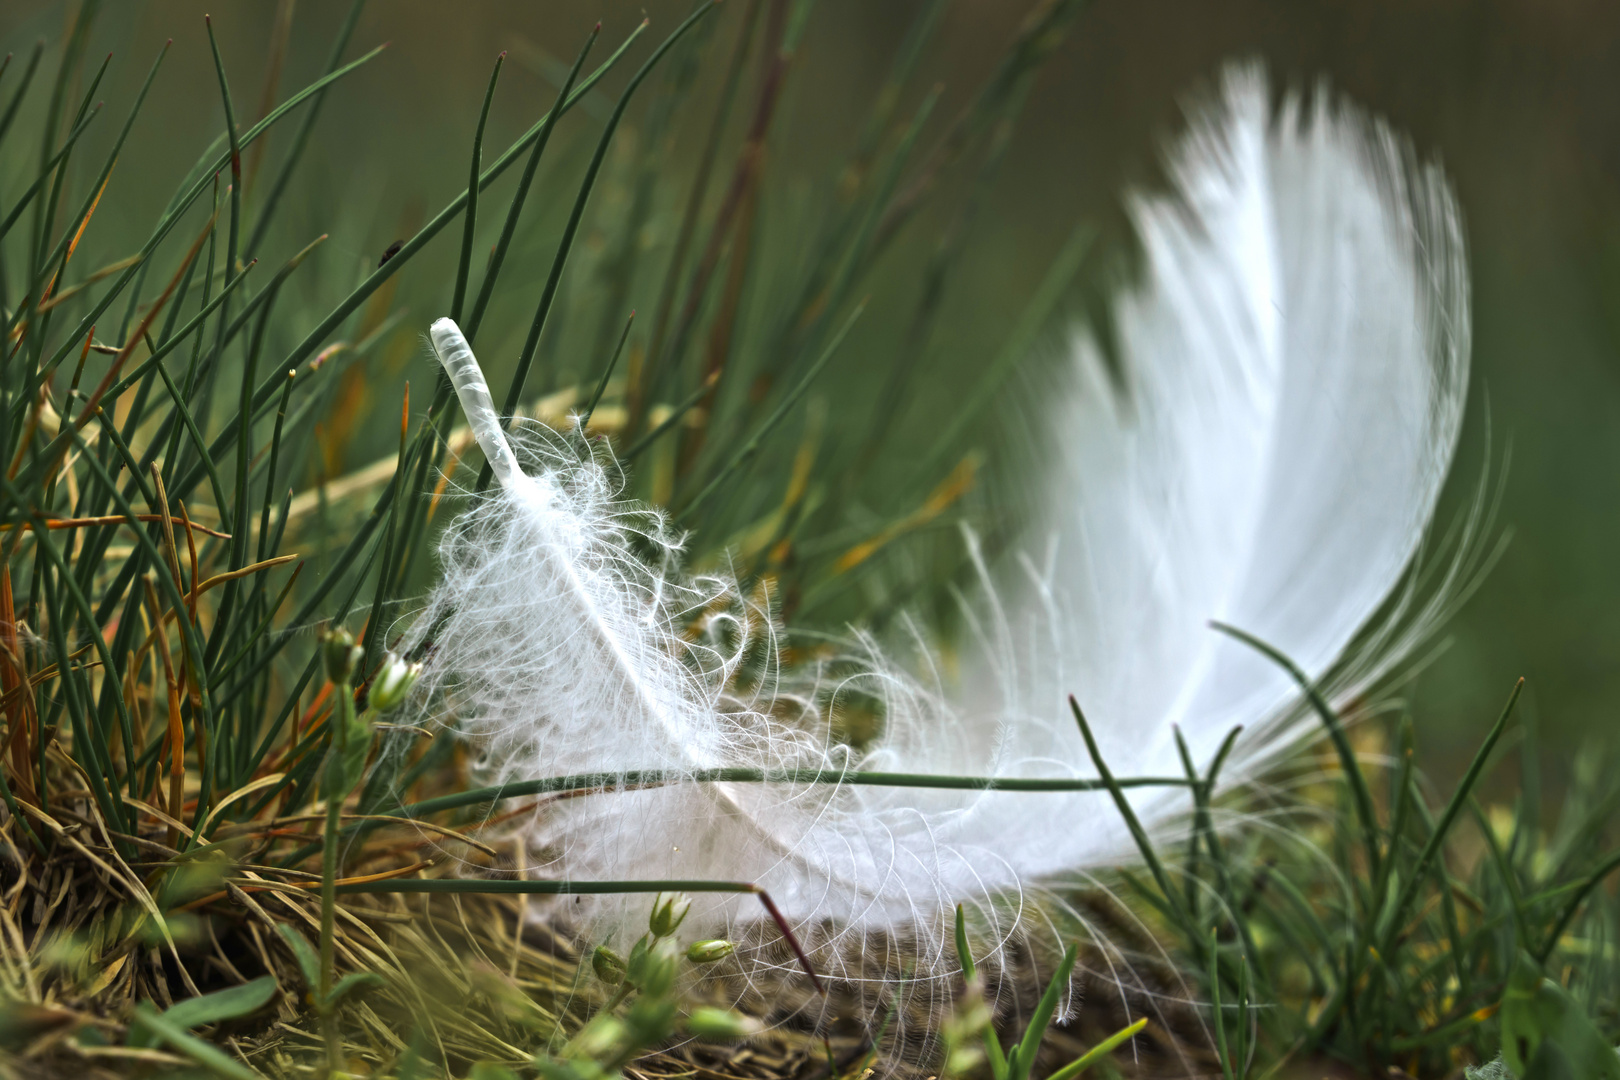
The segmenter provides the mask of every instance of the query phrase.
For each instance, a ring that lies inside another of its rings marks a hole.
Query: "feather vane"
[[[1284,671],[1208,626],[1220,619],[1277,645],[1317,680],[1338,669],[1418,553],[1456,444],[1467,386],[1469,309],[1462,226],[1446,180],[1383,125],[1324,93],[1272,106],[1260,71],[1233,67],[1169,157],[1173,194],[1136,195],[1129,204],[1146,259],[1142,282],[1119,300],[1120,378],[1092,338],[1076,333],[1040,419],[1054,447],[1038,489],[1046,554],[1000,576],[981,566],[987,598],[972,609],[972,654],[957,685],[889,658],[874,640],[851,638],[861,673],[833,682],[818,672],[779,672],[769,614],[724,576],[688,577],[678,570],[679,542],[657,513],[621,499],[612,468],[553,435],[507,442],[472,354],[454,323],[439,319],[430,334],[501,486],[454,523],[441,547],[445,577],[420,625],[440,625],[420,693],[459,719],[495,779],[653,768],[687,771],[722,766],[1083,778],[1094,774],[1065,702],[1076,694],[1116,775],[1179,775],[1175,731],[1205,763],[1233,726],[1246,725],[1227,776],[1250,777],[1294,738],[1299,694]],[[998,925],[1012,933],[1019,892],[1122,856],[1130,843],[1105,795],[974,792],[799,784],[673,784],[567,801],[537,815],[530,835],[541,873],[576,877],[741,879],[760,883],[804,933],[821,927],[823,945],[901,931],[932,942],[958,901],[1012,914]],[[883,736],[863,751],[829,742],[822,707],[855,690],[883,702]],[[1334,686],[1346,699],[1400,658],[1388,646]],[[1132,797],[1151,828],[1172,820],[1180,800],[1151,790]],[[764,651],[769,676],[743,696],[732,679],[745,657]],[[692,925],[723,925],[738,914],[735,898],[695,906]]]

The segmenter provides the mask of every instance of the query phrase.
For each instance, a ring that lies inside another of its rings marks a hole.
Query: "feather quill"
[[[430,335],[501,486],[453,525],[440,549],[446,574],[419,626],[440,626],[421,691],[477,739],[493,779],[652,768],[686,771],[726,765],[1062,778],[1094,774],[1065,702],[1076,694],[1116,775],[1179,775],[1176,728],[1203,764],[1234,725],[1245,725],[1227,782],[1250,778],[1296,734],[1298,692],[1284,671],[1208,626],[1230,622],[1276,645],[1346,700],[1387,669],[1422,631],[1380,635],[1375,655],[1346,654],[1404,577],[1431,517],[1458,438],[1468,376],[1468,292],[1460,220],[1445,179],[1384,126],[1325,94],[1287,99],[1273,115],[1262,73],[1231,68],[1169,158],[1173,195],[1136,195],[1129,206],[1146,254],[1143,281],[1119,301],[1120,386],[1091,338],[1076,334],[1041,419],[1054,447],[1037,491],[1047,552],[996,583],[975,611],[972,656],[955,686],[887,658],[875,642],[853,638],[861,673],[831,685],[816,672],[777,672],[771,620],[725,577],[687,578],[678,571],[678,542],[655,512],[621,499],[612,468],[553,435],[507,443],[470,350],[452,321],[435,322]],[[1125,855],[1130,841],[1104,795],[941,791],[831,785],[673,785],[574,799],[544,809],[527,828],[543,874],[587,878],[721,878],[759,882],[803,933],[824,946],[898,932],[941,943],[940,925],[958,901],[1016,913],[1018,893]],[[818,706],[856,689],[883,701],[884,735],[864,751],[828,743]],[[1135,798],[1150,827],[1166,827],[1182,800],[1148,791]],[[769,675],[740,697],[733,677],[746,656],[764,654]],[[693,917],[719,925],[738,916],[736,900],[716,899]]]

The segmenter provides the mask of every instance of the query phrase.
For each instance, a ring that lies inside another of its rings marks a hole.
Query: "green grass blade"
[[[875,97],[854,152],[842,168],[839,183],[840,196],[847,192],[847,204],[825,231],[812,264],[816,269],[807,279],[793,308],[802,313],[825,290],[827,273],[834,265],[836,252],[846,249],[850,232],[858,225],[857,200],[868,185],[873,163],[906,87],[950,0],[930,0],[914,18],[887,77]],[[887,204],[888,198],[875,201]]]
[[[163,1018],[183,1031],[247,1016],[263,1008],[279,990],[274,976],[266,975],[241,984],[179,1001],[162,1014]],[[140,1036],[153,1034],[149,1028],[144,1030],[137,1025],[131,1033],[130,1044],[135,1046],[155,1045],[155,1039]]]
[[[532,321],[529,332],[519,356],[517,367],[501,410],[504,425],[518,406],[565,267],[592,191],[616,129],[634,93],[676,42],[716,5],[710,3],[702,6],[686,18],[660,45],[633,76],[620,96],[600,138],[573,205]],[[479,473],[476,488],[482,490],[493,475],[487,461]]]
[[[39,269],[43,273],[56,258],[45,254],[50,230],[54,225],[58,208],[68,177],[65,161],[57,170],[48,200],[45,205],[36,209],[34,253],[39,257]],[[80,21],[81,34],[76,37],[64,54],[64,61],[59,69],[57,82],[53,92],[51,117],[44,130],[44,142],[41,155],[42,160],[48,156],[57,121],[56,111],[66,88],[65,80],[76,64],[75,52],[81,50],[84,43],[83,31],[88,29],[88,19]],[[76,126],[84,117],[112,59],[110,52],[102,61],[69,126]],[[75,230],[69,227],[63,234],[64,244]]]
[[[663,783],[685,778],[697,782],[745,782],[837,784],[947,790],[1061,793],[1108,790],[1108,781],[1086,779],[1031,778],[888,772],[884,771],[782,770],[732,767],[683,771],[635,770],[619,773],[588,774],[535,781],[521,781],[445,796],[406,808],[416,813],[431,804],[436,810],[493,799],[594,788],[621,781],[626,784]],[[1185,781],[1178,777],[1115,777],[1112,782],[1123,789],[1150,787],[1185,787]]]
[[[688,502],[676,516],[677,521],[685,520],[715,492],[732,474],[743,470],[758,452],[764,440],[787,415],[838,350],[847,335],[864,312],[864,301],[850,315],[800,381],[782,400],[774,411],[750,438],[714,475],[701,491]]]
[[[1210,988],[1212,1021],[1215,1029],[1216,1045],[1223,1080],[1234,1080],[1220,990],[1221,979],[1219,967],[1218,936],[1213,928],[1209,934],[1208,963],[1208,979]]]
[[[266,469],[266,482],[265,495],[261,511],[256,561],[262,561],[268,557],[271,549],[267,543],[270,527],[272,505],[274,500],[275,480],[279,463],[282,438],[287,412],[288,403],[293,385],[296,380],[296,371],[289,370],[286,376],[275,419]],[[286,512],[284,508],[281,518],[282,525],[286,520]]]
[[[1398,846],[1405,833],[1412,799],[1421,797],[1413,788],[1415,760],[1412,725],[1409,717],[1402,717],[1397,735],[1400,751],[1400,764],[1393,778],[1387,805],[1390,821],[1388,832],[1389,840],[1380,874],[1372,889],[1372,895],[1381,896],[1385,893],[1390,875],[1394,873]]]
[[[776,117],[796,43],[810,4],[801,1],[789,14],[787,3],[770,4],[762,33],[762,48],[772,50],[761,77],[760,90],[732,174],[686,288],[685,298],[666,343],[660,334],[655,341],[656,353],[648,355],[649,389],[654,396],[680,374],[687,348],[704,308],[728,243],[735,244],[734,259],[746,259],[749,246],[738,241],[748,233],[759,203],[753,196],[757,191],[764,149]]]
[[[503,50],[499,55],[490,76],[475,132],[468,185],[462,245],[450,309],[450,318],[460,324],[472,257],[476,229],[483,139],[490,108],[501,70],[507,55]]]
[[[1201,800],[1200,816],[1196,828],[1201,831],[1211,864],[1215,867],[1219,891],[1249,955],[1260,955],[1249,920],[1244,914],[1244,907],[1237,895],[1228,858],[1219,831],[1214,827],[1210,801],[1223,767],[1244,728],[1240,725],[1233,727],[1223,739],[1204,776],[1195,788],[1195,800]],[[1191,766],[1190,754],[1183,753],[1183,762]],[[1178,729],[1178,747],[1184,749]]]
[[[254,420],[250,396],[266,330],[273,312],[276,295],[273,291],[267,299],[248,348],[240,385],[240,408],[237,418],[238,431],[233,509],[229,519],[236,524],[230,544],[229,568],[234,570],[248,565],[251,523],[249,503],[251,488],[250,470],[254,454],[251,434]],[[257,585],[234,579],[227,583],[224,596],[217,611],[205,654],[205,661],[211,664],[217,660],[236,624],[238,603],[243,589],[255,589]],[[290,381],[284,383],[283,401]]]
[[[900,46],[890,70],[878,92],[857,144],[852,166],[863,171],[875,157],[879,143],[886,133],[902,94],[911,79],[951,0],[928,0],[912,21]]]
[[[61,118],[63,103],[69,81],[82,57],[89,19],[82,19],[72,22],[72,32],[63,43],[62,52],[48,101],[44,123],[41,128],[39,160],[43,164],[51,155]],[[43,207],[37,210],[27,253],[26,269],[30,279],[36,278],[40,269],[40,257],[43,250],[48,221],[45,211]],[[93,10],[85,13],[93,16]]]
[[[389,485],[364,522],[334,562],[326,571],[319,584],[289,621],[287,628],[273,636],[264,653],[257,657],[238,682],[221,694],[222,703],[230,701],[249,688],[262,669],[269,664],[285,645],[302,634],[301,628],[312,622],[329,594],[348,574],[348,570],[368,545],[372,536],[392,505],[396,486]],[[378,554],[375,547],[351,588],[350,600],[342,605],[344,614]]]
[[[9,132],[41,61],[45,42],[41,39],[36,42],[32,50],[18,86],[0,117],[0,145],[3,145],[5,137]]]
[[[1084,0],[1045,0],[1033,7],[992,76],[952,126],[902,194],[894,202],[880,226],[876,247],[883,248],[920,209],[930,193],[936,188],[941,174],[998,122],[1009,128],[1035,75],[1062,43],[1068,28],[1085,4]],[[992,171],[981,165],[981,177]]]
[[[1028,357],[1042,329],[1047,326],[1060,301],[1068,292],[1093,243],[1095,233],[1089,224],[1082,223],[1075,226],[1004,342],[973,388],[962,397],[964,406],[937,439],[923,460],[922,472],[926,475],[938,470],[942,462],[959,454],[966,434],[987,408],[1019,363]]]
[[[207,306],[215,281],[214,273],[218,247],[218,228],[220,208],[220,185],[217,173],[212,181],[211,212],[207,229],[207,256],[202,296],[203,306]],[[185,458],[182,447],[180,426],[174,425],[171,431],[163,466],[163,475],[166,487],[172,490],[177,472]],[[188,403],[197,387],[200,367],[203,361],[204,333],[200,328],[193,342],[183,384]],[[201,407],[203,403],[199,400],[197,411],[203,411]]]
[[[1239,1080],[1245,1080],[1248,1074],[1249,1052],[1249,1030],[1250,986],[1248,958],[1244,956],[1239,959],[1238,1029],[1236,1043],[1235,1072]]]
[[[174,406],[174,413],[181,421],[183,429],[200,459],[201,466],[210,482],[215,500],[215,505],[220,515],[222,531],[234,532],[227,509],[230,504],[226,495],[226,491],[208,447],[193,415],[187,397],[174,382],[163,365],[158,365],[156,370],[169,394]]]
[[[198,269],[197,260],[191,260],[185,268],[156,343],[148,341],[149,356],[154,355],[174,338],[175,332],[185,308]],[[135,380],[122,381],[109,391],[110,398],[116,401],[121,394],[124,386],[140,384],[124,422],[123,432],[126,442],[134,437],[144,419],[156,374],[147,370]],[[121,342],[127,340],[137,310],[146,278],[138,277],[130,290],[130,301],[117,339]],[[163,442],[163,436],[159,436],[154,442]],[[254,264],[249,263],[244,272]]]
[[[1584,879],[1554,921],[1543,942],[1536,950],[1535,957],[1538,963],[1545,965],[1562,937],[1586,900],[1601,882],[1620,867],[1620,852],[1604,861]]]
[[[867,258],[881,212],[891,200],[902,173],[943,91],[943,85],[936,85],[921,102],[893,152],[847,250],[838,263],[832,279],[825,292],[822,312],[805,336],[810,343],[819,337],[833,312],[839,310],[864,269],[871,265]],[[886,396],[895,398],[904,384],[905,374],[898,365]],[[875,415],[881,417],[893,415],[895,401],[888,401],[887,408],[880,406]],[[887,430],[884,424],[873,424],[875,434]]]
[[[367,883],[341,884],[336,887],[338,895],[405,893],[409,894],[572,895],[637,894],[668,892],[705,892],[758,894],[759,886],[748,882],[695,879],[575,881],[541,880],[422,878],[397,878]]]
[[[1431,861],[1435,859],[1452,825],[1463,808],[1480,776],[1491,753],[1504,731],[1524,687],[1524,679],[1520,678],[1516,683],[1504,708],[1477,752],[1432,831],[1408,879],[1399,893],[1388,931],[1377,944],[1380,952],[1387,951],[1390,935],[1396,932],[1407,908],[1413,900]],[[1523,943],[1527,948],[1531,943],[1526,939]],[[1490,841],[1494,842],[1494,836],[1487,836]]]
[[[674,408],[669,415],[622,454],[620,459],[626,463],[631,462],[667,432],[676,427],[692,409],[698,406],[708,394],[712,385],[711,381],[706,380]]]
[[[1324,725],[1334,746],[1352,796],[1372,877],[1377,879],[1381,862],[1379,838],[1380,830],[1366,778],[1350,744],[1341,719],[1308,676],[1288,657],[1278,649],[1240,629],[1218,621],[1211,621],[1210,627],[1255,649],[1287,672],[1306,696],[1307,700]]]
[[[205,674],[201,650],[188,619],[178,618],[176,623],[195,678],[200,711],[198,722],[211,727],[213,720],[212,696]],[[70,425],[67,430],[95,479],[112,492],[117,512],[133,520],[137,513],[124,494],[116,488],[112,476],[75,430]],[[154,575],[166,598],[176,612],[186,611],[187,604],[171,574]],[[148,529],[139,528],[131,530],[151,566],[161,566],[167,563],[157,549]],[[198,808],[199,820],[205,811],[204,802],[208,793],[205,786]],[[7,490],[8,497],[16,498],[14,490]],[[159,512],[172,513],[172,508],[164,507]]]
[[[62,659],[61,678],[67,710],[74,729],[73,753],[85,768],[93,794],[108,822],[120,832],[128,832],[115,775],[110,762],[103,755],[110,752],[111,744],[106,732],[97,729],[93,736],[84,723],[94,716],[87,697],[81,697],[79,691],[88,695],[88,687],[79,687],[78,670],[64,659],[71,655],[64,618],[65,608],[56,595],[56,589],[65,590],[79,619],[88,622],[93,618],[93,612],[44,525],[44,515],[35,510],[34,515],[35,545],[56,572],[44,574],[47,604],[54,617],[49,619],[53,646]],[[91,635],[106,671],[116,672],[105,637],[92,626]],[[129,724],[127,711],[120,692],[116,699],[124,724]]]
[[[1102,1060],[1108,1055],[1143,1030],[1147,1024],[1147,1018],[1143,1017],[1105,1039],[1072,1063],[1061,1068],[1051,1074],[1048,1080],[1071,1080]]]
[[[493,292],[533,180],[558,118],[573,99],[571,90],[602,27],[599,21],[586,39],[553,104],[543,118],[510,203],[499,237],[492,251],[469,319],[461,325],[469,343],[475,338]],[[429,470],[441,466],[449,424],[452,389],[447,373],[439,372],[427,422],[420,431],[412,453],[418,465],[410,490],[420,495],[410,500],[404,527],[405,548],[399,560],[397,574],[390,587],[404,589],[423,545],[421,522],[430,498],[426,480]]]
[[[1124,785],[1114,778],[1099,750],[1093,734],[1076,699],[1071,694],[1069,703],[1094,766],[1097,770],[1103,784],[1112,797],[1169,908],[1190,940],[1196,940],[1193,929],[1180,905],[1177,895],[1146,831],[1124,793]]]
[[[288,261],[267,286],[252,298],[211,349],[207,358],[199,361],[194,352],[193,367],[188,371],[187,388],[193,388],[214,375],[225,348],[250,321],[259,308],[274,302],[283,283],[312,250],[328,238],[323,234]],[[222,457],[236,446],[242,434],[240,421],[244,413],[239,409],[230,417],[221,433],[208,448],[208,457],[215,459]],[[262,394],[256,391],[248,402],[248,414],[255,424],[267,415],[276,393]],[[199,462],[173,483],[174,492],[183,498],[202,479],[204,466]],[[356,356],[364,355],[367,348],[396,325],[403,313],[396,313],[363,342],[356,344],[351,352]],[[260,387],[275,390],[285,381],[272,376]]]
[[[403,245],[396,255],[372,273],[295,346],[283,362],[282,367],[293,367],[314,353],[319,347],[375,290],[396,273],[465,207],[468,192],[463,191]],[[479,185],[486,187],[502,174],[540,134],[549,118],[549,113],[507,149],[482,175]],[[642,32],[644,24],[562,103],[565,113],[609,71]],[[273,392],[273,388],[261,386],[261,393]]]
[[[1487,816],[1476,800],[1469,796],[1466,801],[1490,856],[1490,865],[1494,867],[1508,903],[1508,913],[1513,926],[1516,947],[1527,948],[1533,939],[1529,929],[1524,903],[1515,870],[1503,849]]]
[[[157,1013],[150,1005],[143,1002],[136,1006],[133,1026],[146,1028],[177,1052],[191,1058],[211,1072],[228,1080],[261,1080],[260,1075],[208,1042],[192,1035],[179,1025]]]
[[[675,298],[708,189],[724,132],[740,83],[753,31],[763,5],[757,0],[746,10],[728,65],[726,75],[686,201],[676,239],[661,285],[644,370],[633,374],[629,391],[630,404],[627,437],[638,432],[641,419],[639,413],[646,396],[644,391],[647,384],[656,382]]]
[[[626,343],[635,318],[635,311],[631,311],[617,344],[586,407],[580,415],[578,425],[580,432],[584,433],[594,412],[604,393]]]
[[[370,275],[312,331],[296,346],[283,363],[283,368],[293,368],[310,355],[371,293],[396,272],[463,208],[468,194],[464,191],[402,247],[399,253]],[[482,175],[480,184],[487,187],[541,134],[550,118],[548,114],[504,152]],[[564,113],[586,93],[616,64],[645,28],[644,23],[577,89],[560,103]],[[254,392],[253,405],[256,410],[266,405],[276,392],[279,378],[273,377]],[[250,130],[250,136],[311,91],[313,87],[293,99]],[[228,449],[235,437],[234,429],[227,427],[213,448],[216,454]],[[368,60],[380,50],[375,50],[314,85],[319,85],[348,72]],[[357,553],[358,547],[352,543],[344,558],[345,567]],[[278,650],[285,637],[281,635],[272,645],[271,654]],[[322,598],[331,586],[329,577],[320,590]],[[393,491],[389,487],[381,498],[391,500]],[[373,514],[377,512],[387,508],[380,505]]]
[[[314,96],[294,136],[286,157],[283,161],[259,211],[245,251],[249,255],[256,254],[311,135],[325,98],[326,90],[323,86]],[[323,74],[329,77],[336,72],[367,0],[354,0],[334,42]]]
[[[956,908],[954,930],[954,941],[964,981],[971,982],[975,977],[976,973],[966,933],[964,909],[962,903],[957,903]]]
[[[93,417],[97,422],[103,432],[112,442],[117,454],[127,462],[135,461],[133,453],[111,417],[104,408],[98,406]],[[152,502],[155,496],[153,491],[148,486],[146,476],[138,471],[133,471],[129,482],[145,501]],[[98,615],[98,625],[101,620]]]
[[[39,271],[26,294],[44,299],[45,291],[63,285],[63,274],[76,237],[96,205],[105,182],[112,171],[113,160],[117,160],[118,150],[141,108],[141,102],[152,83],[152,76],[157,73],[157,65],[152,65],[151,74],[147,74],[146,84],[130,115],[99,177],[86,194],[69,226],[63,229],[55,247],[45,254],[45,248],[50,239],[50,225],[57,220],[57,208],[68,178],[68,159],[54,169],[57,179],[50,189],[50,199],[34,221],[37,232],[37,248],[40,254]],[[93,111],[89,106],[112,58],[112,53],[107,53],[72,122],[76,126],[101,107],[99,101]],[[36,350],[44,344],[44,331],[36,339]],[[40,327],[49,324],[49,316],[40,320]],[[162,52],[156,62],[162,64]],[[164,44],[164,54],[169,48]]]
[[[265,726],[250,761],[255,769],[278,739],[282,727],[295,716],[300,701],[320,666],[321,657],[318,651],[307,664],[301,677],[294,685],[274,721]],[[285,787],[293,784],[294,778],[289,775],[284,783],[271,788],[262,793],[257,803],[241,815],[243,820],[252,820],[260,815]]]
[[[1334,957],[1336,949],[1328,930],[1317,910],[1287,874],[1276,874],[1269,879],[1269,886],[1283,897],[1298,924],[1302,925],[1323,956]],[[1293,924],[1284,919],[1281,912],[1274,912],[1272,918],[1291,940],[1302,942],[1298,952],[1307,962],[1317,986],[1327,988],[1328,982],[1315,959],[1311,958]]]
[[[370,672],[380,660],[385,642],[385,630],[382,618],[385,605],[389,598],[388,582],[394,579],[396,550],[401,539],[399,532],[399,508],[408,498],[400,489],[410,474],[412,463],[408,455],[408,411],[403,411],[396,463],[392,483],[396,488],[384,542],[384,552],[374,590],[373,601],[364,632],[365,657],[356,676]],[[409,387],[407,383],[405,390],[406,402],[408,407]]]
[[[242,214],[242,187],[241,146],[239,142],[233,101],[212,26],[211,16],[205,14],[204,18],[224,109],[228,142],[231,182],[229,190],[231,207],[230,223],[227,240],[227,255],[225,265],[225,282],[227,286],[235,278]],[[222,313],[218,349],[224,349],[224,319],[229,307]],[[251,376],[246,380],[251,387]]]
[[[442,812],[517,798],[575,792],[608,791],[683,782],[719,783],[827,784],[947,790],[1040,793],[1088,792],[1108,789],[1104,780],[950,775],[875,771],[787,770],[730,767],[687,771],[643,770],[581,774],[521,781],[468,790],[401,805],[389,811],[394,817],[419,818]],[[1187,781],[1178,777],[1113,777],[1112,784],[1121,789],[1156,787],[1187,787]],[[346,828],[349,833],[367,833],[381,825],[364,822]]]
[[[294,570],[277,595],[258,624],[239,648],[238,652],[227,662],[220,666],[220,671],[212,677],[211,681],[216,685],[225,685],[236,669],[268,631],[273,623],[275,613],[291,592],[304,565],[302,560],[294,565]]]
[[[251,127],[239,137],[239,147],[245,148],[304,100],[364,65],[381,53],[385,47],[380,47],[309,85]],[[230,160],[228,152],[221,157],[182,195],[176,199],[139,252],[143,260],[150,256],[179,222],[188,208],[213,182],[214,173],[226,167]],[[82,317],[79,324],[48,362],[42,364],[35,380],[41,379],[55,369],[96,323],[100,316],[136,275],[140,267],[132,266],[117,279],[98,303]]]
[[[264,337],[272,314],[276,296],[274,292],[267,298],[248,349],[241,382],[241,401],[236,421],[239,431],[236,448],[235,500],[231,519],[239,525],[233,537],[230,567],[235,569],[247,564],[249,538],[249,470],[254,453],[251,433],[254,419],[250,393],[262,349]],[[284,415],[285,401],[293,380],[290,374],[283,383],[282,408]]]
[[[70,152],[79,138],[99,115],[99,104],[67,134],[62,145],[36,176],[34,180],[18,199],[15,205],[0,223],[0,239],[4,238],[44,185],[55,169]],[[27,307],[20,307],[18,314],[19,319]]]
[[[497,281],[540,160],[549,142],[555,123],[572,99],[571,92],[578,74],[600,33],[601,25],[599,21],[588,36],[558,93],[556,101],[541,122],[539,133],[530,150],[517,187],[513,194],[498,240],[492,251],[482,284],[470,317],[463,328],[469,342],[473,341],[480,326]]]
[[[617,240],[600,249],[596,271],[598,284],[589,291],[600,298],[596,332],[584,356],[606,355],[620,324],[619,313],[631,307],[637,278],[647,262],[645,246],[649,228],[657,228],[665,190],[673,187],[670,166],[678,154],[676,121],[687,114],[693,91],[704,68],[708,48],[723,19],[719,16],[704,20],[683,42],[678,54],[666,63],[637,128],[635,162],[627,167],[628,208],[616,218]],[[695,0],[694,9],[709,0]]]
[[[226,290],[206,303],[201,310],[178,331],[157,347],[147,359],[130,371],[128,375],[110,388],[105,398],[116,401],[125,391],[138,382],[155,374],[164,359],[203,325],[206,320],[224,301],[229,292],[242,284],[256,263],[249,263]],[[165,424],[153,440],[143,460],[143,466],[149,466],[155,460],[168,434],[170,421],[165,419]],[[262,295],[253,299],[242,314],[249,316],[263,299]]]
[[[1070,944],[1029,1020],[1024,1036],[1009,1058],[1008,1080],[1024,1080],[1028,1077],[1059,1001],[1068,988],[1078,950],[1076,945]]]
[[[11,820],[18,823],[34,849],[42,857],[48,854],[46,847],[35,832],[21,809],[6,777],[4,768],[0,768],[0,797],[11,815]]]

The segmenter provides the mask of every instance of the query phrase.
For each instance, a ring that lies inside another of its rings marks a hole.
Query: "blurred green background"
[[[1449,629],[1450,649],[1424,673],[1412,696],[1420,737],[1449,761],[1467,752],[1493,718],[1515,677],[1529,677],[1528,704],[1561,771],[1589,741],[1609,742],[1620,689],[1620,189],[1620,5],[1589,0],[1098,0],[1084,11],[1036,82],[989,200],[971,224],[968,253],[952,273],[927,386],[888,421],[929,433],[935,404],[962,393],[974,368],[989,361],[1076,221],[1093,221],[1100,235],[1067,302],[1069,322],[1081,320],[1118,281],[1130,247],[1119,198],[1130,183],[1156,183],[1157,149],[1179,126],[1180,106],[1230,58],[1263,58],[1278,85],[1308,87],[1322,79],[1388,119],[1449,169],[1467,219],[1474,285],[1474,373],[1468,425],[1443,514],[1458,513],[1482,470],[1508,468],[1499,526],[1513,531],[1507,554]],[[465,184],[467,148],[494,55],[510,51],[486,140],[486,162],[551,103],[558,71],[598,17],[605,26],[598,59],[646,14],[655,40],[678,23],[690,0],[549,0],[545,3],[376,0],[366,11],[348,56],[387,40],[391,50],[330,93],[272,262],[324,231],[331,236],[304,288],[340,295],[390,242],[408,234]],[[97,266],[133,249],[181,177],[223,124],[202,15],[211,9],[240,110],[253,120],[278,12],[277,0],[119,0],[100,14],[89,54],[115,53],[105,87],[108,137],[165,38],[176,42],[87,239]],[[769,220],[776,259],[792,259],[795,225],[816,213],[812,193],[847,155],[919,0],[818,0],[795,64],[765,165],[782,201]],[[899,117],[936,81],[944,90],[925,147],[989,76],[1028,7],[1024,1],[956,0],[947,9]],[[333,468],[354,467],[388,451],[402,378],[426,388],[431,372],[412,336],[445,304],[460,228],[450,228],[400,277],[399,300],[413,306],[410,329],[344,407],[379,420],[376,436]],[[872,287],[876,323],[903,326],[912,309],[905,289],[949,215],[931,210],[914,225]],[[318,76],[347,3],[305,0],[294,5],[282,93]],[[56,42],[74,4],[10,0],[0,6],[0,52],[24,53],[38,37]],[[618,69],[598,96],[558,127],[565,149],[543,168],[576,176],[628,67]],[[592,203],[583,257],[570,267],[571,289],[589,287],[589,254],[605,247],[627,195],[609,184]],[[695,159],[709,119],[710,71],[688,114],[675,118],[671,176]],[[522,338],[530,297],[493,307],[488,338],[504,356]],[[600,359],[557,354],[541,382],[559,386]],[[551,222],[573,197],[572,180],[538,189]],[[33,160],[0,160],[0,183],[10,192]],[[657,281],[636,279],[629,306],[650,310]],[[634,108],[618,143],[633,146],[640,111]],[[551,225],[532,230],[536,251],[555,241]],[[735,21],[744,3],[731,0],[717,15]],[[722,21],[715,38],[725,50],[735,31]],[[984,431],[992,454],[1007,423]]]

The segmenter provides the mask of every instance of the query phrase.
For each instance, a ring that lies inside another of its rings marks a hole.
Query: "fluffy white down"
[[[1385,638],[1374,655],[1344,654],[1402,579],[1428,524],[1457,439],[1467,382],[1468,300],[1461,226],[1446,182],[1382,125],[1324,94],[1287,100],[1273,117],[1261,73],[1245,67],[1226,73],[1217,100],[1196,111],[1169,164],[1176,194],[1136,196],[1130,206],[1146,254],[1144,279],[1118,308],[1123,387],[1115,386],[1093,341],[1076,336],[1060,388],[1045,399],[1054,453],[1040,484],[1045,550],[987,594],[961,684],[945,687],[854,639],[865,673],[831,687],[815,672],[776,672],[772,624],[728,579],[683,577],[674,539],[654,512],[621,501],[612,470],[557,437],[519,444],[517,469],[451,527],[441,549],[445,577],[418,626],[438,625],[420,699],[474,737],[491,780],[653,768],[687,770],[729,765],[1037,777],[1094,776],[1065,700],[1076,694],[1116,775],[1181,775],[1172,732],[1178,726],[1202,766],[1234,724],[1247,728],[1225,778],[1238,783],[1290,741],[1298,694],[1285,672],[1207,625],[1221,619],[1275,644],[1316,679],[1349,672],[1333,684],[1345,699],[1393,664],[1412,633]],[[974,904],[1010,933],[1021,893],[1125,855],[1129,841],[1106,795],[981,793],[825,785],[678,784],[553,801],[531,820],[535,874],[567,878],[712,878],[758,882],[806,936],[824,945],[879,930],[943,944],[940,928],[958,901]],[[846,688],[883,699],[884,735],[866,754],[824,743],[818,707]],[[463,378],[456,385],[487,455],[501,454],[493,410]],[[752,898],[698,897],[693,924],[758,918]],[[1184,805],[1178,792],[1138,795],[1149,826],[1166,824]],[[441,319],[432,337],[448,368],[460,331]],[[737,691],[738,665],[763,655],[764,674]]]

